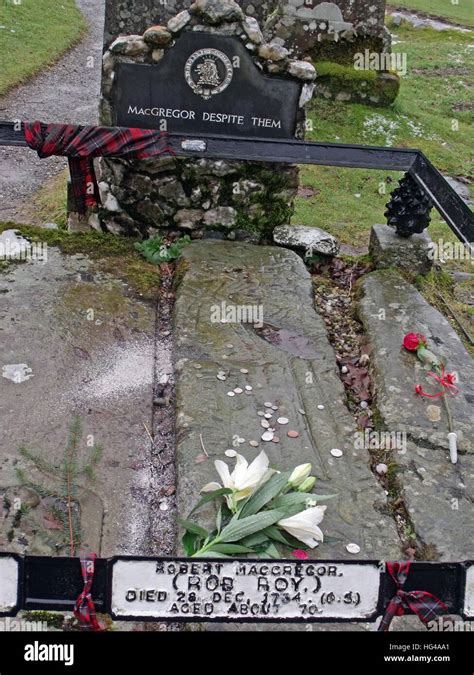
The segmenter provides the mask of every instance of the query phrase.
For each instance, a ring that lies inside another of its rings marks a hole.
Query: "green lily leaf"
[[[204,552],[199,555],[199,558],[229,558],[229,556],[222,553],[212,551],[208,551]]]
[[[273,474],[270,479],[257,489],[244,505],[240,512],[239,518],[243,518],[251,516],[257,513],[269,502],[279,494],[287,486],[291,471]]]
[[[275,510],[270,510],[241,519],[237,518],[232,519],[228,525],[223,529],[220,535],[220,541],[225,543],[238,541],[256,532],[260,531],[285,517],[283,512]]]
[[[293,549],[298,549],[303,547],[302,543],[298,540],[287,533],[282,531],[276,526],[270,526],[263,531],[267,536],[275,541],[282,544],[287,547]]]
[[[202,498],[199,501],[190,512],[188,516],[189,517],[196,511],[200,508],[206,504],[223,495],[232,494],[232,489],[228,488],[221,488],[212,492],[208,493]]]
[[[241,540],[242,545],[251,547],[258,546],[267,542],[268,538],[264,533],[264,531],[260,532],[257,532]]]
[[[184,549],[187,556],[193,555],[199,547],[197,545],[199,541],[202,541],[197,534],[187,531],[186,531],[182,538],[182,544]]]
[[[277,559],[281,557],[281,554],[273,543],[269,543],[271,544],[266,548],[265,553],[271,558],[275,558]]]
[[[187,531],[200,536],[200,537],[205,538],[209,536],[209,533],[203,528],[199,526],[191,521],[184,519],[179,518],[178,521]]]
[[[218,544],[214,545],[210,551],[216,551],[220,553],[228,554],[245,553],[256,553],[253,549],[246,546],[241,545],[237,544],[230,544],[227,543],[223,544]]]

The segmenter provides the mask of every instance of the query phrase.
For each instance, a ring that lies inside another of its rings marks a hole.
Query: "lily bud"
[[[312,468],[311,463],[307,463],[298,466],[294,469],[289,479],[289,484],[294,488],[298,488],[309,476],[311,472]]]
[[[316,477],[312,476],[309,476],[309,477],[305,479],[301,485],[297,488],[298,491],[303,493],[306,492],[310,492],[314,486],[314,485],[316,481]]]

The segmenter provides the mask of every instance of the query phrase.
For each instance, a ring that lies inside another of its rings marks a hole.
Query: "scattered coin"
[[[279,437],[275,436],[274,436],[272,440],[272,442],[277,443],[281,442],[280,441]]]
[[[249,440],[249,445],[252,447],[258,447],[259,443],[257,441],[251,440],[250,442]]]
[[[167,505],[166,501],[161,501],[159,505],[159,509],[162,511],[167,511],[169,508],[168,503]]]
[[[265,413],[271,416],[273,416],[274,412],[271,408],[267,408],[266,410],[265,408]]]
[[[306,415],[305,411],[303,409],[299,409],[298,412],[303,415]]]
[[[344,374],[348,373],[348,369],[347,366],[342,366],[341,371]]]
[[[338,458],[343,456],[343,451],[337,448],[334,448],[330,450],[331,454],[331,455]]]
[[[218,373],[220,374],[217,375],[217,379],[219,379],[221,381],[225,381],[226,379],[226,378],[225,374]]]
[[[277,420],[278,423],[282,425],[284,425],[288,424],[289,421],[288,418],[284,417],[279,417]]]
[[[299,433],[299,432],[293,430],[289,430],[291,431],[288,431],[287,436],[291,438],[298,438],[300,434]]]
[[[231,349],[235,346],[231,343],[229,343],[225,345],[227,349],[228,348]]]
[[[243,374],[248,374],[249,371],[247,370],[249,369],[241,368],[240,371]]]
[[[243,444],[245,441],[245,439],[240,437],[238,439],[238,443],[241,444]]]
[[[247,389],[244,393],[247,395],[253,395],[253,392],[248,390]]]
[[[278,410],[278,406],[275,405],[271,406],[271,407],[273,411],[277,411]]]
[[[262,417],[264,416],[264,412],[262,411],[258,411],[257,414],[258,416]]]
[[[249,392],[253,390],[253,387],[249,385],[246,385],[245,388],[246,391],[250,391]]]
[[[225,456],[232,458],[236,457],[237,453],[236,451],[232,449],[229,449],[224,452]]]
[[[243,393],[243,389],[239,387],[238,387],[234,389],[234,393],[236,394],[240,394]]]
[[[356,554],[360,553],[361,548],[360,547],[360,546],[355,543],[348,543],[350,544],[346,545],[346,549],[349,553]]]
[[[264,405],[267,408],[271,408],[273,404],[270,402],[265,402]]]
[[[261,426],[266,429],[268,429],[270,427],[270,423],[265,419],[262,419],[261,422]]]
[[[265,413],[264,416],[267,419],[271,419],[273,415],[270,413]]]
[[[273,440],[274,436],[273,432],[267,431],[265,432],[264,432],[261,438],[264,441],[268,442]]]
[[[364,409],[368,408],[368,404],[367,401],[361,401],[360,406],[360,407]]]
[[[320,410],[324,410],[325,408],[325,406],[321,404],[320,404],[316,407]]]
[[[202,367],[202,365],[198,363],[194,363],[196,364],[193,364],[193,367],[196,369],[201,369]]]
[[[226,394],[229,396],[232,397],[236,396],[235,395],[234,391],[230,391]]]
[[[375,469],[378,474],[383,475],[387,473],[388,472],[388,468],[387,464],[383,463],[380,463],[376,465]]]

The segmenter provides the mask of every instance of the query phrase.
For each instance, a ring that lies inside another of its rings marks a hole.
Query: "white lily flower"
[[[312,468],[311,463],[306,463],[296,467],[291,474],[288,482],[292,487],[297,488],[308,478],[311,472]]]
[[[311,548],[315,548],[319,542],[323,542],[323,533],[318,526],[323,519],[326,506],[316,506],[307,509],[293,516],[278,521],[278,525],[294,537],[302,542]]]
[[[201,492],[210,492],[225,487],[233,490],[233,494],[224,496],[230,509],[234,509],[236,502],[250,496],[259,485],[270,477],[274,473],[269,467],[269,460],[265,452],[261,451],[254,461],[249,465],[246,459],[240,454],[236,453],[236,463],[234,469],[231,474],[227,464],[221,460],[216,460],[214,464],[217,472],[222,481],[222,485],[216,482],[209,483],[202,488]]]

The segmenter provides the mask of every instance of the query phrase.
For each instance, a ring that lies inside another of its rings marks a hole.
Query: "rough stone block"
[[[391,267],[404,269],[415,274],[427,274],[433,266],[432,241],[426,230],[420,234],[415,234],[408,238],[404,238],[397,235],[394,229],[384,224],[377,224],[372,227],[370,238],[369,250],[376,267],[382,269]]]

